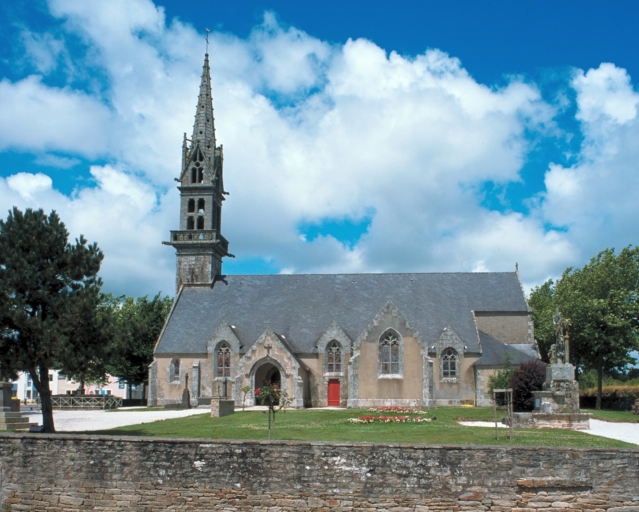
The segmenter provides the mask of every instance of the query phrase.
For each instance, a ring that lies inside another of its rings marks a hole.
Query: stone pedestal
[[[15,410],[15,405],[17,401],[12,399],[12,384],[9,382],[0,382],[0,430],[27,430],[31,426],[36,424],[29,423],[29,418],[21,415],[18,403],[18,410]]]
[[[515,426],[519,427],[538,428],[548,427],[581,430],[589,429],[590,414],[579,413],[579,384],[574,378],[575,373],[573,364],[549,364],[546,370],[546,378],[541,391],[532,392],[535,398],[534,412],[530,413],[516,413],[514,418]]]
[[[211,400],[211,417],[221,417],[232,414],[234,413],[235,403],[232,399],[213,397]]]
[[[549,364],[546,370],[546,379],[542,387],[542,391],[533,392],[535,399],[535,412],[540,412],[545,414],[566,413],[575,413],[579,412],[579,387],[578,383],[574,378],[575,373],[573,364]]]

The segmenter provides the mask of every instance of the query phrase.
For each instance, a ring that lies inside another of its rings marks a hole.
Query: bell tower
[[[162,243],[173,246],[176,250],[176,292],[184,284],[198,284],[211,285],[222,270],[222,258],[228,255],[228,242],[221,234],[221,215],[225,192],[223,184],[223,146],[216,146],[209,60],[208,52],[205,57],[192,137],[188,139],[185,132],[183,142],[181,172],[178,189],[180,193],[180,230],[170,231],[170,241]]]

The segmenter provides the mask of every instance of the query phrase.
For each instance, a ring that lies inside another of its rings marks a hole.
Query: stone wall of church
[[[416,338],[407,336],[402,338],[403,348],[403,360],[400,364],[401,371],[399,376],[387,375],[379,375],[379,343],[373,334],[372,341],[363,341],[360,347],[358,373],[360,406],[387,405],[402,405],[421,406],[423,397],[423,367],[422,356],[423,348]]]
[[[193,392],[199,378],[200,383],[208,382],[210,388],[210,380],[206,379],[206,362],[207,354],[189,354],[188,357],[182,357],[178,354],[173,357],[158,357],[155,361],[155,373],[156,377],[154,383],[150,386],[155,386],[153,392],[156,402],[149,405],[164,405],[181,403],[182,399],[182,395],[186,385],[186,377],[188,374],[189,384],[189,390],[194,399]],[[172,369],[172,363],[175,359],[179,359],[180,365],[179,375],[175,375]],[[194,375],[193,368],[193,363],[199,361],[200,372],[199,376]],[[210,370],[208,373],[210,379]]]
[[[294,511],[311,509],[324,511],[389,510],[420,512],[435,510],[539,511],[557,509],[635,512],[639,511],[639,450],[486,446],[446,446],[300,442],[254,442],[67,435],[0,434],[0,498],[2,510],[58,511],[71,510],[133,511],[196,510]]]
[[[435,405],[458,405],[470,403],[474,403],[475,397],[475,376],[473,364],[478,360],[477,356],[473,357],[462,353],[460,359],[460,368],[459,377],[453,381],[449,379],[443,379],[441,372],[441,361],[439,356],[433,358],[434,364],[433,386],[434,390],[433,396]]]
[[[475,312],[475,319],[478,330],[482,331],[497,340],[511,344],[530,344],[534,343],[533,334],[533,326],[531,316],[525,313],[509,314],[502,313],[498,314]]]

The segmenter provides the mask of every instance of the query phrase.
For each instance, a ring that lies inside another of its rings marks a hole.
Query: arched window
[[[171,382],[175,382],[180,380],[180,360],[177,358],[173,358],[170,364],[170,380]]]
[[[202,183],[203,181],[203,170],[202,168],[198,168],[198,183]]]
[[[222,343],[219,347],[217,351],[217,377],[231,377],[231,349],[226,343]]]
[[[342,372],[342,358],[341,346],[337,341],[333,341],[328,344],[326,349],[327,367],[327,372],[331,373]]]
[[[203,213],[205,210],[205,201],[203,198],[199,198],[201,199],[198,199],[198,203],[197,210],[198,208],[198,213]]]
[[[193,230],[194,228],[194,219],[192,216],[188,216],[190,217],[187,217],[187,230]]]
[[[194,213],[195,211],[195,200],[193,199],[189,199],[188,202],[188,213]]]
[[[390,331],[383,335],[380,341],[380,370],[381,374],[400,374],[400,343],[397,336],[394,332]]]
[[[455,350],[451,348],[446,348],[441,354],[441,374],[443,379],[454,379],[458,378],[459,374],[459,358],[458,354]]]
[[[218,206],[216,206],[215,217],[215,227],[218,232],[220,231],[221,227],[221,208],[218,204]]]
[[[197,168],[195,167],[194,166],[191,170],[191,183],[196,183],[197,177]]]
[[[197,229],[200,230],[204,229],[204,217],[202,216],[198,216],[197,221]]]

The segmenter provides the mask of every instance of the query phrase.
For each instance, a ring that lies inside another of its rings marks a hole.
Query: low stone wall
[[[216,441],[208,439],[169,439],[93,436],[0,434],[1,490],[2,510],[60,511],[99,510],[108,511],[213,510],[274,511],[321,510],[409,511],[458,510],[528,511],[567,507],[573,510],[606,510],[610,512],[639,512],[639,449],[600,449],[360,444],[341,443]]]

